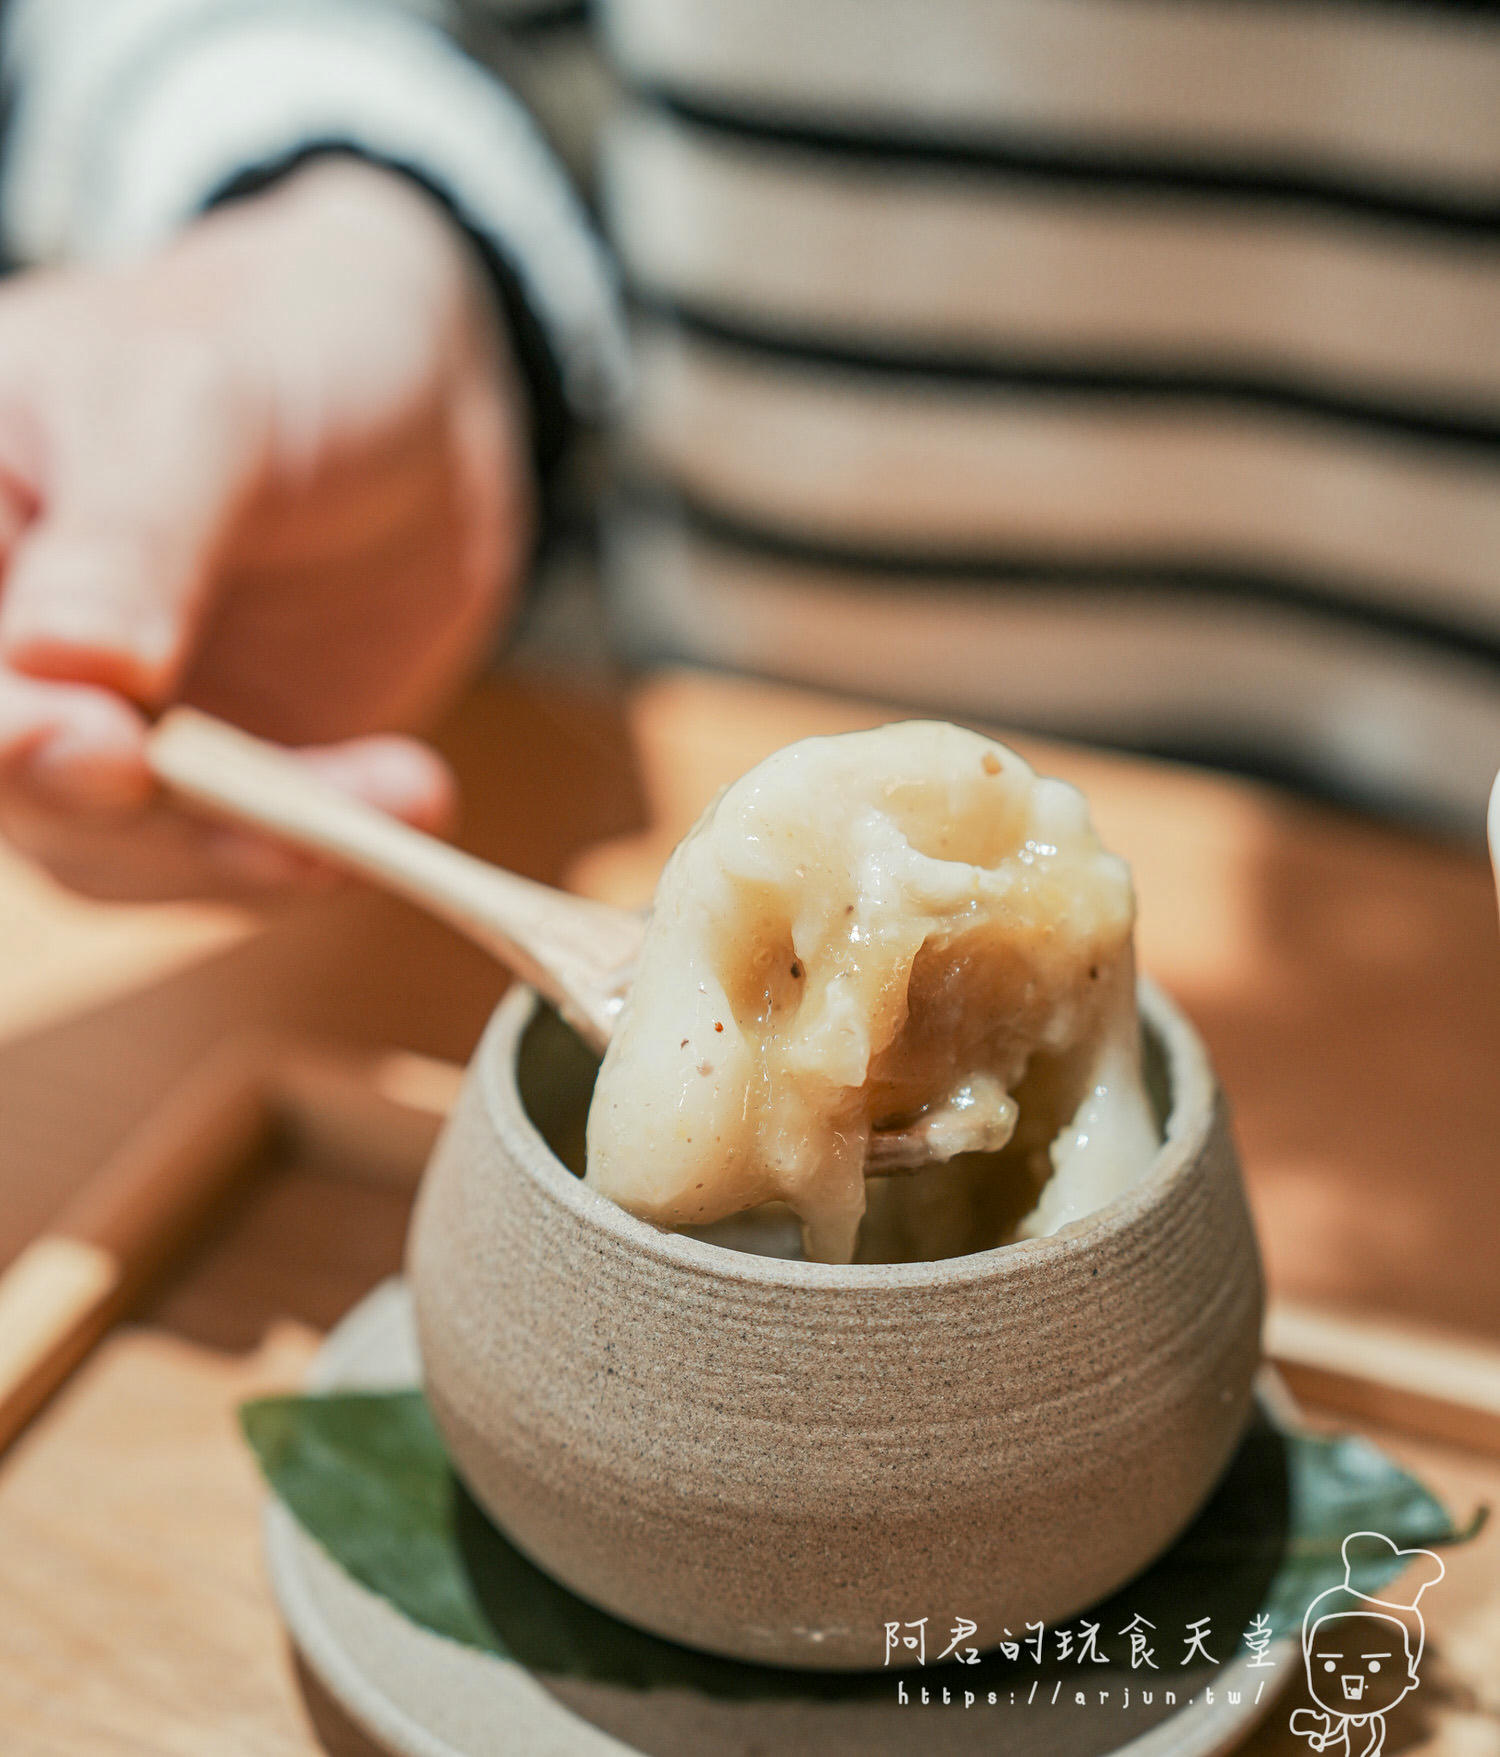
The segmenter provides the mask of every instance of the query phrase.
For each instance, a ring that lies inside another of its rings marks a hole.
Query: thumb
[[[434,834],[449,831],[457,814],[457,791],[453,775],[441,757],[429,746],[402,736],[373,735],[323,747],[303,747],[295,754],[326,782],[415,827]],[[260,890],[275,889],[304,882],[323,869],[321,863],[258,833],[230,823],[207,830],[204,845],[218,881]]]
[[[113,384],[73,388],[60,407],[47,411],[48,454],[37,516],[15,543],[0,596],[0,658],[31,676],[102,685],[149,707],[166,700],[191,657],[225,536],[260,476],[265,452],[263,425],[207,350],[187,350],[160,375],[131,369]]]
[[[298,755],[330,784],[430,834],[450,831],[457,815],[457,787],[451,770],[433,748],[410,737],[382,734],[356,738],[337,745],[304,748]]]

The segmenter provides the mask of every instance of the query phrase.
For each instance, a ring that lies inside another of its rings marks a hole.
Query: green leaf
[[[1343,1578],[1342,1539],[1352,1531],[1374,1529],[1406,1548],[1456,1543],[1477,1534],[1477,1525],[1465,1534],[1457,1531],[1446,1509],[1419,1480],[1402,1470],[1367,1440],[1351,1435],[1322,1438],[1303,1433],[1284,1434],[1293,1505],[1285,1550],[1265,1607],[1280,1631],[1296,1631],[1309,1600]],[[1365,1559],[1350,1569],[1350,1584],[1358,1591],[1372,1592],[1400,1574],[1400,1562],[1375,1563]]]
[[[418,1624],[472,1646],[490,1647],[493,1640],[455,1546],[455,1504],[459,1491],[440,1438],[419,1391],[392,1394],[270,1398],[248,1404],[241,1409],[241,1424],[268,1480],[301,1523],[357,1580],[384,1596]]]
[[[892,1674],[820,1674],[760,1667],[702,1655],[642,1632],[579,1599],[529,1562],[492,1526],[455,1477],[422,1395],[409,1392],[268,1398],[243,1407],[242,1426],[271,1486],[301,1524],[351,1576],[426,1629],[541,1671],[644,1689],[674,1686],[721,1698],[847,1699],[889,1695]],[[1284,1432],[1257,1417],[1212,1499],[1176,1544],[1147,1571],[1085,1616],[1100,1626],[1104,1647],[1136,1616],[1151,1624],[1167,1665],[1178,1665],[1186,1625],[1207,1617],[1214,1632],[1214,1658],[1227,1659],[1254,1617],[1266,1617],[1277,1634],[1295,1633],[1309,1600],[1343,1579],[1341,1542],[1352,1530],[1378,1530],[1403,1548],[1450,1544],[1473,1537],[1483,1517],[1462,1533],[1423,1485],[1363,1439]],[[1050,1644],[1041,1661],[991,1654],[963,1680],[968,1688],[997,1689],[1077,1673],[1076,1659],[1057,1659]],[[1392,1577],[1390,1566],[1363,1569],[1354,1584],[1368,1590]]]

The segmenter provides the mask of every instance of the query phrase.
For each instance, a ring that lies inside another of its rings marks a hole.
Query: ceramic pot
[[[1142,984],[1142,1014],[1164,1122],[1164,1145],[1145,1180],[1107,1208],[1056,1236],[934,1262],[831,1267],[756,1256],[652,1228],[585,1187],[576,1174],[592,1069],[577,1045],[525,990],[512,993],[492,1021],[423,1185],[408,1249],[426,1391],[456,1466],[480,1503],[522,1551],[577,1593],[639,1626],[705,1650],[750,1660],[822,1668],[881,1666],[888,1623],[927,1618],[932,1632],[968,1617],[991,1645],[1029,1621],[1062,1621],[1124,1583],[1172,1541],[1204,1501],[1231,1455],[1249,1412],[1262,1305],[1260,1264],[1225,1111],[1197,1034],[1160,992]]]

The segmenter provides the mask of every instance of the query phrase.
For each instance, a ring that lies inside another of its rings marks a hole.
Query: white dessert
[[[937,1159],[978,1146],[1044,1159],[1040,1195],[1018,1230],[1049,1234],[1109,1202],[1143,1173],[1160,1139],[1142,1083],[1133,968],[1133,898],[1128,868],[1099,844],[1082,795],[1063,782],[1038,777],[1019,756],[991,740],[945,723],[911,722],[838,737],[810,739],[779,751],[726,790],[675,851],[661,878],[636,974],[597,1082],[588,1122],[587,1182],[642,1217],[665,1226],[700,1225],[779,1199],[799,1216],[810,1259],[850,1261],[866,1204],[866,1157],[874,1130],[919,1126]]]

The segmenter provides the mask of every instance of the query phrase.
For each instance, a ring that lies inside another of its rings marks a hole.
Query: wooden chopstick
[[[158,1271],[217,1207],[267,1138],[275,1120],[266,1098],[266,1051],[260,1044],[238,1043],[213,1054],[139,1127],[70,1201],[44,1234],[25,1247],[0,1279],[0,1448],[4,1448]]]
[[[414,1185],[463,1072],[451,1064],[401,1052],[368,1053],[242,1038],[213,1054],[152,1114],[0,1276],[0,1450],[12,1440],[104,1334],[215,1215],[277,1130],[288,1127],[313,1147],[372,1177]]]
[[[1270,1306],[1265,1327],[1265,1350],[1301,1403],[1366,1422],[1491,1455],[1500,1455],[1500,1347],[1478,1339],[1350,1312],[1342,1312],[1278,1300]]]

